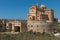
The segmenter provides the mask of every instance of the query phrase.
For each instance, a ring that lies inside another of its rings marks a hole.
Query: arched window
[[[35,16],[32,16],[32,20],[35,20]]]
[[[32,19],[30,16],[30,21]]]

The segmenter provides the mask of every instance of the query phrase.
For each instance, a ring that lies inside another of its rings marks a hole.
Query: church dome
[[[40,7],[41,8],[45,7],[44,3],[42,3]]]

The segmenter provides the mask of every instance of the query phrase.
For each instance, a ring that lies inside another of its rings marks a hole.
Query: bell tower
[[[37,10],[36,6],[32,5],[33,6],[30,6],[28,15],[26,16],[28,16],[27,19],[28,20],[36,20],[36,8]]]

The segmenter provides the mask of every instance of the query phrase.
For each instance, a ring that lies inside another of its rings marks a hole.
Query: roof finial
[[[44,5],[43,1],[42,4],[43,5]]]
[[[35,5],[38,6],[38,3]]]

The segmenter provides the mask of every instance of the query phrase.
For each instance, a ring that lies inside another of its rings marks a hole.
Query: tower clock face
[[[31,7],[30,9],[30,13],[36,13],[36,8],[35,7]]]

